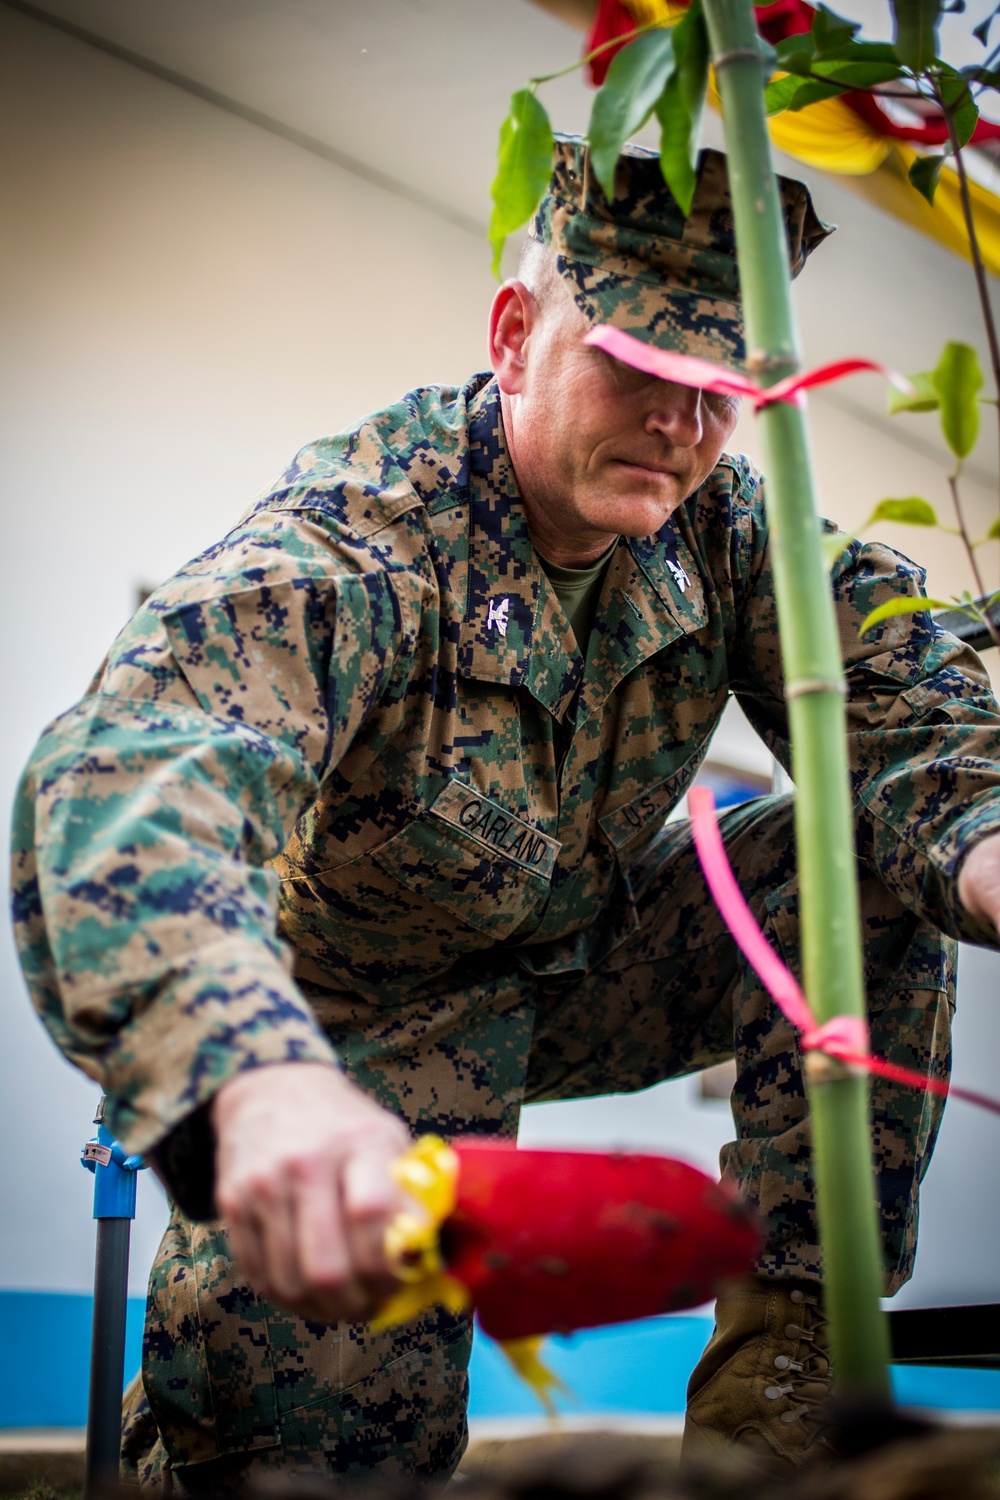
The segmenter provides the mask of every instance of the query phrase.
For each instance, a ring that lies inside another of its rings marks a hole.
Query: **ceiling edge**
[[[488,233],[485,225],[323,141],[170,68],[32,4],[29,0],[0,0],[2,5],[72,37],[144,72],[328,162],[358,178],[422,209],[484,242]]]
[[[597,0],[530,0],[531,3],[582,32],[590,31],[597,8]]]

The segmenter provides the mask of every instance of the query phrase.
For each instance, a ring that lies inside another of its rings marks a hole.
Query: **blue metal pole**
[[[94,1122],[98,1127],[97,1137],[84,1146],[81,1161],[95,1176],[93,1217],[98,1221],[84,1488],[85,1500],[113,1493],[119,1477],[130,1229],[136,1206],[136,1172],[144,1166],[141,1156],[127,1156],[103,1124],[105,1100],[102,1095]]]

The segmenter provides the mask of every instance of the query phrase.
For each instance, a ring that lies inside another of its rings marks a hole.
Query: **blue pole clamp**
[[[87,1142],[81,1153],[81,1164],[95,1175],[93,1219],[135,1219],[136,1199],[137,1172],[145,1167],[142,1157],[137,1155],[127,1155],[102,1122],[98,1122],[98,1137]]]

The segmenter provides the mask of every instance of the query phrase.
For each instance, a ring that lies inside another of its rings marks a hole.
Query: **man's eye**
[[[741,407],[741,402],[739,397],[713,392],[702,391],[702,396],[704,403],[716,416],[727,417],[731,414],[738,414]]]
[[[630,391],[636,391],[651,383],[651,377],[637,370],[622,366],[619,379],[622,389]]]
[[[633,368],[595,348],[594,352],[603,366],[608,384],[619,393],[633,392],[650,382],[651,377],[643,372]]]

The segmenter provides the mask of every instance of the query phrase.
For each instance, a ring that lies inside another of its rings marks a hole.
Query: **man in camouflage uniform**
[[[489,327],[494,372],[456,390],[420,389],[348,433],[310,445],[228,536],[155,592],[118,639],[86,698],[45,733],[25,777],[16,828],[15,908],[23,961],[38,1008],[60,1046],[107,1089],[114,1133],[153,1162],[177,1205],[152,1277],[141,1393],[127,1411],[125,1469],[142,1482],[199,1494],[270,1467],[348,1472],[378,1466],[446,1476],[463,1451],[468,1324],[441,1311],[381,1334],[364,1323],[388,1285],[382,1240],[399,1201],[388,1168],[412,1129],[514,1135],[521,1102],[637,1089],[736,1054],[735,1139],[721,1165],[767,1218],[770,1237],[749,1292],[720,1306],[717,1334],[692,1382],[690,1441],[743,1443],[794,1464],[812,1446],[811,1403],[827,1386],[806,1107],[795,1037],[736,953],[700,880],[686,823],[664,823],[696,772],[731,690],[778,759],[788,764],[787,728],[763,493],[750,464],[724,455],[736,403],[638,375],[581,342],[588,323],[611,322],[655,343],[738,364],[744,352],[724,158],[704,152],[692,212],[685,221],[649,153],[626,152],[609,205],[579,141],[563,141],[519,276],[497,291]],[[848,543],[833,574],[850,695],[847,708],[874,1047],[896,1061],[944,1074],[953,988],[953,946],[938,930],[993,943],[1000,902],[1000,720],[977,659],[919,612],[859,638],[858,625],[876,603],[920,590],[919,571],[887,548]],[[890,1290],[912,1270],[918,1187],[939,1121],[936,1101],[876,1082],[873,1135]],[[724,815],[729,858],[770,939],[797,965],[796,885],[789,801],[770,797]],[[800,183],[782,183],[792,269],[825,234]]]

